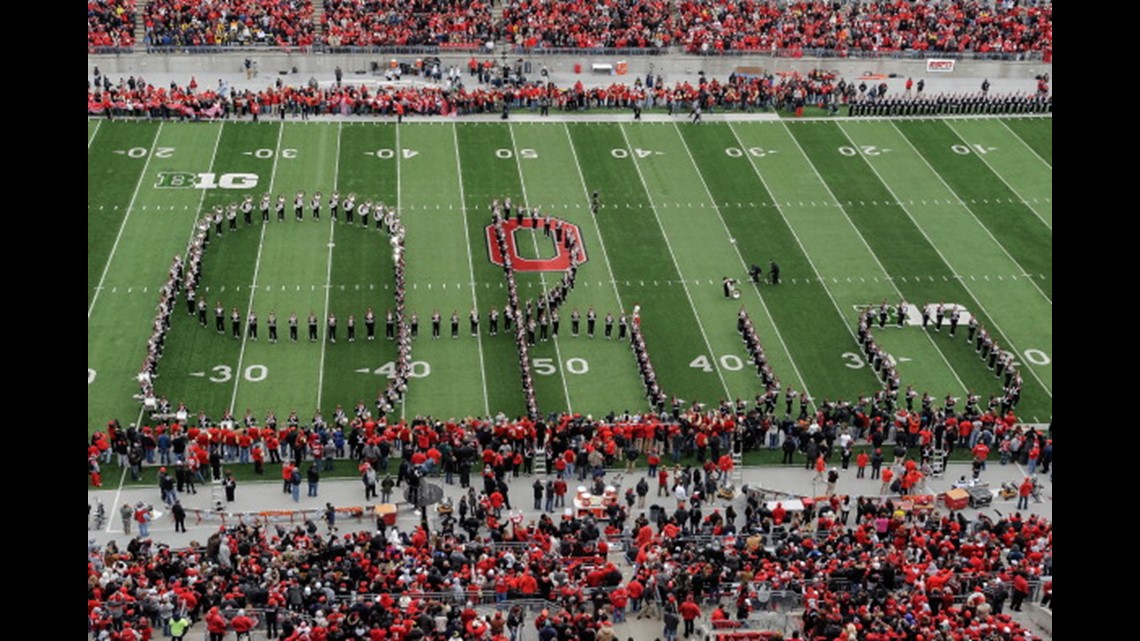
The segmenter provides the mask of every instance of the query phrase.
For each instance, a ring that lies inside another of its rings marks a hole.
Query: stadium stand
[[[174,612],[233,628],[241,610],[282,638],[379,638],[372,631],[385,628],[397,639],[419,627],[416,637],[432,641],[461,636],[475,640],[508,625],[506,607],[539,630],[550,625],[599,631],[630,614],[668,617],[696,605],[718,629],[736,629],[773,598],[784,608],[802,610],[804,639],[888,639],[902,631],[931,638],[1034,638],[1004,608],[1017,611],[1052,574],[1051,523],[1042,517],[1017,513],[968,521],[959,513],[934,514],[897,497],[828,498],[792,511],[749,494],[743,514],[715,508],[712,495],[726,472],[708,457],[702,467],[663,469],[666,484],[686,488],[676,510],[652,509],[633,518],[633,508],[615,500],[600,516],[555,519],[551,503],[534,519],[524,519],[505,482],[523,472],[519,453],[547,441],[551,457],[570,452],[578,467],[560,466],[549,484],[593,476],[592,488],[604,484],[616,455],[603,442],[614,437],[635,448],[673,441],[655,420],[616,419],[604,424],[565,414],[549,423],[470,420],[391,425],[357,420],[347,436],[338,425],[301,426],[294,415],[278,431],[275,418],[264,427],[123,429],[114,422],[92,439],[93,457],[103,448],[106,460],[122,446],[157,449],[185,481],[187,474],[209,475],[212,455],[235,461],[251,448],[269,449],[273,462],[310,460],[320,441],[327,456],[358,461],[362,473],[390,474],[387,452],[400,453],[400,477],[439,466],[467,492],[435,529],[398,529],[380,519],[370,531],[322,534],[316,524],[290,525],[263,519],[221,527],[199,547],[172,549],[140,534],[125,544],[88,547],[88,619],[91,632],[165,628]],[[628,581],[608,555],[620,549],[631,568]],[[141,503],[124,510],[124,520],[144,515],[151,507]],[[531,621],[514,604],[546,609]],[[179,463],[188,456],[204,462],[193,473]],[[484,469],[472,484],[471,469],[480,460]],[[729,437],[711,430],[710,446]],[[1001,427],[1030,439],[1045,436]],[[484,606],[495,604],[505,609],[490,615]]]
[[[1003,59],[1033,54],[1048,62],[1052,55],[1052,3],[929,2],[906,0],[874,2],[790,2],[738,0],[513,0],[504,6],[500,17],[493,17],[490,4],[482,0],[417,0],[409,4],[388,0],[324,0],[320,39],[312,0],[156,0],[147,4],[143,16],[149,47],[241,46],[255,44],[309,47],[316,42],[331,47],[396,47],[419,46],[468,47],[494,40],[529,49],[576,49],[617,48],[649,51],[677,47],[689,53],[761,52],[778,56],[814,56],[921,55],[932,53]],[[94,0],[89,3],[89,47],[129,47],[133,44],[134,0]]]
[[[135,0],[88,0],[88,51],[92,52],[107,48],[131,47],[134,43],[134,32],[136,16]]]
[[[153,0],[147,4],[143,17],[148,45],[157,47],[242,46],[249,45],[308,46],[313,44],[315,37],[315,26],[313,20],[313,4],[310,0]]]
[[[711,53],[733,50],[756,51],[786,51],[796,57],[807,51],[814,55],[845,55],[850,53],[925,52],[1000,54],[1052,50],[1051,5],[1025,7],[1002,2],[998,8],[987,2],[924,3],[907,1],[852,3],[801,2],[787,3],[740,0],[684,0],[679,4],[678,37],[688,52]]]
[[[493,36],[491,15],[489,4],[478,0],[416,0],[410,3],[393,0],[325,0],[322,22],[325,26],[324,42],[331,47],[365,47],[435,45],[444,46],[478,44]]]
[[[672,20],[670,3],[663,0],[603,0],[595,3],[582,0],[561,1],[541,0],[514,0],[504,8],[499,31],[501,39],[525,47],[546,47],[586,49],[598,47],[617,48],[648,48],[669,46],[671,42]]]

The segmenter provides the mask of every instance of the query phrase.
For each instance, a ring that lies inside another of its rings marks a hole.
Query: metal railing
[[[605,47],[583,48],[509,45],[505,50],[511,55],[536,57],[566,55],[612,57],[682,55],[688,57],[726,58],[752,56],[784,58],[864,59],[872,60],[885,59],[910,60],[941,59],[1020,62],[1043,62],[1046,53],[1039,50],[1019,52],[962,52],[919,50],[880,51],[842,50],[827,48],[780,49],[762,48],[692,51],[683,46],[631,48],[615,48]],[[204,45],[200,46],[139,44],[132,46],[106,47],[90,47],[88,53],[121,55],[136,53],[201,55],[238,52],[262,52],[277,51],[306,54],[401,55],[434,55],[466,52],[477,53],[502,53],[505,49],[498,48],[492,52],[477,43],[393,46],[359,46],[316,44],[304,46],[294,45],[282,46],[275,43],[249,43],[230,45]]]

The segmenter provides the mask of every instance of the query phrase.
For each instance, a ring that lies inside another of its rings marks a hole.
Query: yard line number
[[[990,147],[986,147],[981,144],[974,144],[970,145],[962,144],[954,144],[949,148],[955,153],[961,155],[968,155],[972,153],[985,154],[996,150],[996,148]]]
[[[750,147],[744,150],[737,147],[729,147],[725,149],[726,156],[737,158],[743,157],[745,153],[746,153],[754,157],[761,158],[766,156],[768,152],[764,149],[760,147]]]
[[[430,376],[431,372],[431,368],[430,364],[424,361],[414,361],[410,363],[408,374],[409,378],[424,378]],[[389,379],[396,378],[396,365],[394,361],[389,361],[382,365],[372,373],[384,376]]]
[[[518,151],[519,158],[524,159],[538,159],[538,154],[535,149],[527,148],[523,148]],[[514,157],[514,153],[512,149],[504,148],[500,148],[495,151],[495,156],[500,159],[509,159]]]
[[[253,152],[254,157],[261,159],[269,159],[274,157],[275,153],[275,149],[263,148]],[[297,149],[293,148],[284,148],[280,150],[280,157],[284,159],[295,159],[297,156]]]
[[[853,146],[840,146],[837,151],[842,155],[848,157],[854,157],[861,154],[870,157],[878,156],[891,150],[874,145],[862,145],[857,147]]]
[[[719,357],[718,362],[723,369],[730,371],[739,371],[743,369],[744,365],[742,359],[733,354],[726,354]],[[698,369],[704,372],[710,373],[714,371],[713,363],[707,355],[702,354],[696,357],[689,365],[691,368]]]
[[[149,148],[139,147],[128,149],[125,153],[129,158],[136,159],[145,158],[150,152]],[[162,159],[171,159],[176,148],[172,147],[156,147],[154,150],[154,157]],[[119,151],[120,155],[125,152]]]
[[[557,364],[555,360],[551,358],[532,358],[532,367],[535,373],[540,375],[547,376],[554,375],[557,371]],[[574,357],[566,360],[564,370],[570,374],[579,375],[585,374],[589,372],[589,367],[588,363],[585,359],[578,357]]]
[[[253,364],[248,366],[243,370],[242,377],[245,381],[255,383],[264,381],[268,375],[268,369],[265,365],[257,364]],[[208,377],[208,380],[214,383],[225,383],[233,379],[233,368],[228,365],[217,365],[210,369],[212,375]]]

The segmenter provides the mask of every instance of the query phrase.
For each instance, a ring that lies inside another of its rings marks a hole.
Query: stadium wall
[[[723,78],[739,67],[751,67],[773,72],[795,71],[805,73],[815,69],[833,70],[848,78],[871,74],[897,75],[903,77],[978,78],[1029,80],[1042,73],[1051,72],[1051,63],[986,60],[956,60],[953,72],[928,73],[926,61],[888,58],[837,59],[833,58],[797,58],[758,56],[703,57],[681,54],[631,56],[559,54],[555,55],[523,55],[523,60],[532,64],[528,78],[536,78],[543,64],[563,83],[567,77],[576,76],[575,65],[580,65],[582,79],[604,80],[605,75],[592,72],[593,64],[613,65],[620,60],[628,64],[628,78],[642,76],[651,71],[669,81],[670,74],[689,76],[702,70],[707,74]],[[102,72],[114,75],[159,73],[206,74],[228,71],[243,72],[246,58],[256,61],[262,78],[289,77],[294,71],[304,79],[318,75],[327,78],[339,65],[348,79],[361,72],[368,77],[375,63],[383,70],[392,58],[408,64],[424,54],[355,54],[293,53],[252,49],[243,51],[188,54],[88,54],[88,73],[97,65]],[[444,66],[458,65],[465,73],[471,52],[438,54]],[[477,57],[482,60],[488,57],[514,62],[520,57],[495,51],[494,55],[481,54]]]

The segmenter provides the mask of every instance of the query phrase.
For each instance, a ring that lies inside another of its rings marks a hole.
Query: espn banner
[[[952,59],[926,59],[926,71],[929,73],[949,73],[954,71],[956,61]]]

